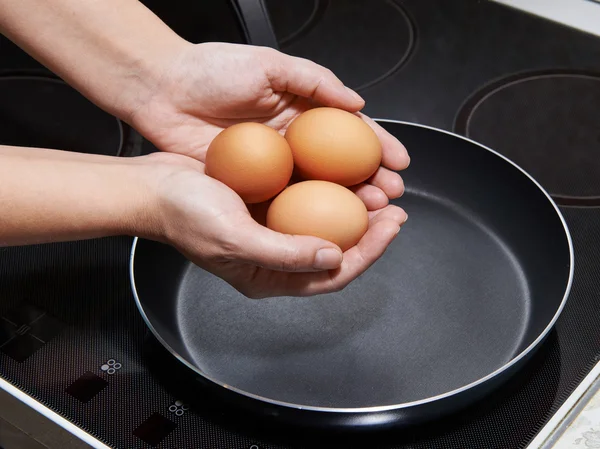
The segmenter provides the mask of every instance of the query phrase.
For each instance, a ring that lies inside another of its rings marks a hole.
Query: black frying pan
[[[482,145],[453,134],[414,124],[379,120],[382,125],[410,149],[411,167],[402,173],[407,189],[403,197],[392,202],[406,209],[411,218],[381,259],[356,281],[339,293],[306,298],[247,299],[221,280],[194,265],[169,246],[146,240],[134,240],[131,256],[131,279],[137,305],[153,334],[181,363],[240,407],[283,422],[323,427],[374,428],[415,424],[457,410],[481,398],[510,377],[529,359],[551,330],[567,299],[573,276],[573,247],[567,227],[557,206],[535,180],[509,160]]]

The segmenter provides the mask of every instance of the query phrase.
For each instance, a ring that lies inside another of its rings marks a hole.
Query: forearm
[[[102,108],[126,121],[150,98],[160,82],[163,72],[176,57],[181,48],[188,44],[171,30],[155,15],[138,0],[0,0],[0,31],[22,48]]]
[[[134,159],[120,159],[102,156],[77,154],[63,151],[0,146],[0,246],[8,246],[84,239],[116,235],[145,235],[152,226],[153,196],[148,186],[145,166]]]

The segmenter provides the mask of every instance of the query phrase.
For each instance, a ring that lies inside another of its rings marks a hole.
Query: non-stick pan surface
[[[283,297],[258,300],[247,299],[223,281],[193,265],[167,245],[137,239],[132,250],[132,280],[138,306],[156,336],[180,360],[208,380],[258,404],[301,413],[357,414],[386,413],[386,422],[413,423],[469,404],[516,370],[542,341],[563,308],[572,282],[573,252],[569,232],[557,207],[537,183],[517,166],[490,150],[464,138],[425,127],[403,123],[379,121],[411,150],[412,163],[403,175],[407,189],[403,197],[394,201],[408,212],[410,219],[382,258],[363,275],[339,293],[306,298]]]

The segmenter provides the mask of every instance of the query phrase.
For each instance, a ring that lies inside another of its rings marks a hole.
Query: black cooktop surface
[[[600,358],[600,280],[596,267],[600,260],[600,87],[600,38],[487,1],[405,0],[269,0],[267,4],[282,51],[312,59],[333,69],[347,84],[359,90],[367,102],[365,112],[374,117],[416,122],[464,134],[508,156],[537,178],[561,206],[574,240],[576,263],[574,286],[565,310],[540,352],[522,373],[484,401],[457,416],[417,429],[347,438],[343,435],[299,433],[256,422],[215,400],[210,393],[198,388],[150,335],[135,306],[129,286],[128,267],[131,239],[123,237],[59,244],[0,249],[0,376],[109,446],[121,448],[225,448],[256,449],[324,446],[402,448],[524,448]],[[128,157],[155,150],[152,145],[114,118],[102,112],[5,39],[0,40],[0,143],[43,146]],[[195,42],[211,40],[243,42],[234,15],[227,2],[153,1],[144,2],[185,38]]]

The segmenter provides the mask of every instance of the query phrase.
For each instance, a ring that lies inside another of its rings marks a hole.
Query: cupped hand
[[[204,164],[191,158],[174,154],[156,153],[147,157],[153,170],[149,179],[156,199],[152,215],[157,222],[153,237],[172,245],[195,264],[223,279],[243,294],[252,298],[279,296],[308,296],[341,290],[366,270],[380,257],[397,234],[407,217],[401,208],[390,205],[370,214],[369,228],[358,244],[344,253],[334,244],[316,237],[281,234],[264,227],[254,220],[243,201],[236,193],[220,182],[204,174]]]
[[[360,112],[365,102],[355,93],[349,89],[329,70],[308,60],[290,56],[269,48],[222,43],[187,44],[166,68],[151,96],[135,110],[129,120],[141,133],[163,151],[188,155],[203,163],[208,145],[217,134],[230,125],[244,121],[256,121],[267,125],[283,133],[294,118],[307,109],[316,106],[336,107],[357,114],[373,128],[381,142],[383,151],[382,166],[367,182],[352,188],[371,211],[379,210],[388,204],[389,199],[401,196],[404,190],[403,182],[397,171],[406,169],[410,159],[404,146],[378,124]]]

